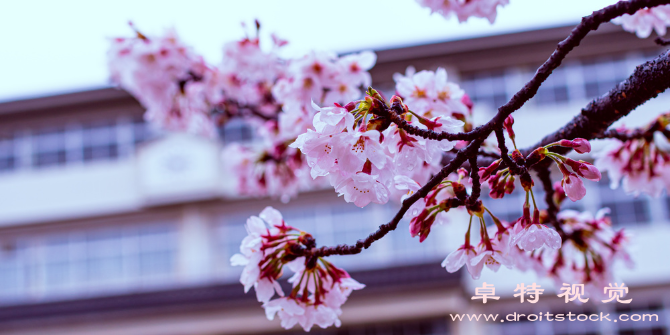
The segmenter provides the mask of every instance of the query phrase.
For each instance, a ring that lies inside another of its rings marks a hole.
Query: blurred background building
[[[143,109],[128,93],[112,88],[0,103],[0,328],[0,334],[298,334],[303,330],[282,331],[277,320],[268,322],[253,292],[245,295],[238,281],[241,269],[229,266],[229,258],[238,251],[246,219],[270,205],[280,209],[288,223],[313,233],[319,244],[353,243],[393,217],[397,204],[371,205],[362,210],[337,198],[332,189],[303,194],[286,205],[270,199],[244,199],[234,196],[234,182],[222,166],[221,143],[187,135],[162,133],[142,121]],[[554,295],[549,282],[539,280],[532,274],[501,270],[504,275],[485,274],[480,281],[472,281],[466,273],[449,274],[438,264],[461,243],[463,224],[436,228],[423,244],[409,237],[406,224],[361,254],[334,260],[368,288],[354,293],[344,308],[341,329],[312,329],[313,334],[381,335],[510,334],[668,334],[670,327],[670,246],[670,198],[629,197],[603,182],[587,184],[588,196],[573,208],[594,212],[601,207],[611,207],[614,226],[628,228],[634,235],[635,271],[621,270],[621,278],[629,287],[632,304],[565,304]],[[569,26],[377,51],[378,62],[372,72],[374,86],[392,94],[392,74],[412,65],[418,70],[444,67],[475,101],[479,121],[484,121],[525,83],[572,27]],[[642,40],[608,24],[587,38],[541,88],[536,97],[516,115],[519,145],[529,145],[566,122],[592,99],[604,93],[631,74],[634,68],[662,51],[650,39]],[[449,313],[550,313],[570,312],[658,313],[658,322],[454,322]],[[670,100],[665,93],[634,113],[625,123],[632,125],[644,124],[666,109]],[[537,305],[523,304],[511,295],[517,283],[540,282],[547,289]],[[522,198],[514,195],[489,203],[495,214],[507,219],[520,217]],[[474,288],[483,282],[494,283],[501,300],[485,304],[470,301]],[[233,122],[222,133],[223,143],[253,140],[251,130]]]

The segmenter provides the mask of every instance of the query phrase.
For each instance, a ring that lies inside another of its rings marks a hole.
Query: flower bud
[[[589,153],[591,150],[591,146],[589,141],[585,139],[581,138],[577,138],[573,140],[561,140],[558,142],[560,146],[572,148],[577,152],[581,154],[585,153]]]
[[[520,176],[520,182],[523,188],[526,192],[530,191],[530,190],[534,184],[534,183],[531,176],[527,173],[525,173]]]
[[[570,166],[574,172],[575,172],[581,177],[591,180],[595,181],[599,181],[602,177],[600,171],[593,165],[589,163],[585,162],[581,160],[578,162],[569,158],[566,159],[566,164]]]
[[[478,172],[479,175],[482,181],[486,181],[496,169],[498,169],[501,163],[501,160],[497,160],[492,163],[492,164],[485,168],[480,168]]]
[[[353,111],[356,107],[357,102],[355,101],[351,102],[350,102],[345,105],[344,108],[349,112]]]
[[[505,120],[503,124],[503,126],[507,132],[511,140],[512,138],[513,142],[515,138],[515,134],[513,130],[514,119],[512,115],[509,115]]]
[[[520,152],[519,150],[514,150],[511,155],[512,160],[517,164],[520,165],[525,165],[525,160],[523,156]]]
[[[505,192],[506,194],[510,194],[514,191],[515,187],[515,178],[514,176],[510,176],[505,185]]]
[[[582,180],[575,174],[571,173],[563,177],[562,181],[562,185],[564,190],[569,199],[573,201],[581,200],[586,194],[586,190],[584,186]]]
[[[412,237],[420,236],[420,242],[422,242],[426,239],[430,232],[431,226],[435,221],[437,213],[434,213],[428,217],[429,211],[425,208],[419,215],[411,220],[409,228],[410,228],[410,233]]]
[[[452,182],[451,185],[455,195],[457,199],[463,200],[467,197],[467,193],[465,187],[465,186],[460,183],[454,182]]]
[[[527,166],[531,166],[541,161],[545,158],[548,151],[545,147],[540,147],[531,152],[526,159]]]

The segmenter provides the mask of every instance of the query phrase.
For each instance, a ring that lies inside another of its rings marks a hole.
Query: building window
[[[39,168],[65,164],[67,160],[65,141],[65,132],[62,130],[51,130],[49,131],[44,131],[36,134],[33,138],[33,165]]]
[[[133,131],[133,140],[135,145],[148,141],[157,136],[157,132],[154,130],[150,124],[146,122],[141,118],[138,118],[133,121],[132,125]]]
[[[16,168],[17,162],[17,157],[15,151],[13,138],[0,138],[0,172],[12,170]]]
[[[85,162],[105,159],[112,159],[118,157],[118,142],[116,134],[117,133],[115,125],[102,125],[100,126],[94,126],[84,127],[83,132],[83,159]]]
[[[220,128],[220,136],[225,143],[242,142],[248,142],[253,140],[254,136],[254,130],[251,124],[240,119],[231,119],[224,126]]]
[[[569,100],[568,88],[565,71],[561,68],[560,68],[553,71],[551,76],[549,76],[539,89],[535,98],[538,105],[547,105],[551,104],[564,103]]]
[[[111,120],[93,125],[82,125],[76,122],[69,123],[67,128],[38,129],[22,136],[0,136],[0,172],[16,170],[21,167],[41,169],[61,165],[74,164],[104,160],[116,160],[133,152],[134,147],[157,136],[159,133],[141,119],[137,119],[128,124],[126,118],[122,116],[118,120]],[[27,146],[21,146],[25,142]]]
[[[650,222],[651,217],[649,207],[648,198],[643,195],[635,197],[626,194],[620,187],[614,190],[610,188],[608,178],[603,175],[603,179],[598,183],[598,187],[600,200],[600,208],[606,207],[610,209],[610,217],[614,226],[643,224]]]
[[[36,234],[3,247],[0,253],[0,297],[9,297],[0,302],[52,297],[92,295],[142,287],[151,289],[155,285],[161,286],[176,280],[177,260],[177,248],[176,227],[171,224],[156,224],[139,225],[42,235]]]
[[[460,84],[462,88],[469,95],[473,102],[487,105],[489,108],[496,109],[504,104],[508,101],[507,88],[507,83],[504,71],[500,70],[498,71],[481,72],[477,73],[464,75]]]
[[[28,284],[28,269],[25,262],[26,254],[26,247],[18,243],[6,243],[0,246],[0,295],[2,301],[6,301],[19,300],[25,294],[25,290]]]
[[[591,99],[601,96],[609,91],[632,74],[632,70],[628,65],[628,63],[624,57],[614,58],[609,57],[607,58],[600,58],[587,60],[582,63],[582,69],[586,98]],[[643,59],[636,59],[637,63],[642,63]]]

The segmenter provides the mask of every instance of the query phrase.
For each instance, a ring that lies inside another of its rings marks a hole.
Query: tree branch
[[[619,84],[607,94],[592,101],[576,116],[564,126],[550,134],[534,145],[521,151],[526,155],[536,148],[564,139],[584,138],[589,140],[602,137],[606,130],[615,122],[628,114],[637,107],[661,93],[670,88],[670,56],[667,51],[655,58],[655,59],[638,66],[632,75],[627,79]],[[551,148],[554,152],[565,154],[570,151],[570,148],[556,146]]]
[[[402,206],[391,221],[380,226],[378,230],[354,245],[344,245],[316,248],[303,251],[306,256],[322,257],[332,255],[357,254],[396,228],[402,218],[412,204],[424,197],[447,176],[458,169],[463,163],[477,156],[480,146],[493,130],[501,128],[504,121],[510,114],[519,109],[536,94],[540,86],[559,65],[568,53],[577,46],[590,31],[595,30],[602,24],[624,14],[632,14],[640,9],[670,3],[670,0],[637,0],[633,1],[622,1],[595,12],[591,15],[583,18],[580,24],[575,27],[567,38],[559,43],[556,49],[549,58],[537,71],[531,80],[504,105],[499,108],[497,114],[488,122],[467,133],[458,134],[472,139],[468,146],[458,151],[455,155],[441,170],[413,195],[403,201]],[[524,152],[524,156],[536,148],[563,139],[573,139],[578,137],[592,139],[605,130],[613,123],[646,101],[655,97],[670,86],[670,62],[666,53],[654,60],[636,68],[635,73],[605,96],[597,99],[592,102],[566,126],[547,136],[537,144]],[[403,129],[412,127],[392,109],[388,108],[390,119]],[[435,132],[426,134],[428,138],[443,136],[448,137]],[[422,133],[415,130],[405,130],[418,136]],[[566,148],[557,147],[556,151],[570,151]]]

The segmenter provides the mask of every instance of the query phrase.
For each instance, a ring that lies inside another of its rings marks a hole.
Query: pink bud
[[[583,177],[584,178],[594,181],[600,181],[601,177],[601,172],[593,165],[589,163],[583,162],[582,163],[578,171],[579,175]]]
[[[484,181],[490,176],[490,173],[487,173],[487,168],[480,167],[478,171],[478,174],[481,180]],[[483,177],[486,176],[486,178]]]
[[[512,175],[507,182],[505,186],[505,193],[508,194],[512,194],[515,188],[515,183],[514,185],[515,179],[514,175],[513,177]]]
[[[411,236],[413,237],[418,236],[421,230],[421,225],[423,221],[425,221],[428,216],[429,212],[427,209],[424,209],[419,215],[413,218],[410,222],[409,228]]]
[[[489,190],[489,196],[493,199],[499,199],[503,198],[504,194],[504,192],[502,192],[500,188],[494,188]]]
[[[584,186],[582,180],[575,174],[571,173],[563,177],[562,184],[563,188],[568,198],[574,202],[583,198],[586,194],[586,190]]]
[[[356,102],[351,102],[347,103],[344,107],[348,112],[350,112],[354,110],[356,106]]]
[[[568,165],[581,177],[591,180],[595,181],[599,181],[601,178],[601,173],[596,167],[589,163],[585,162],[581,160],[577,161],[567,158],[565,162]]]
[[[505,120],[503,124],[503,126],[506,130],[508,133],[509,136],[513,141],[515,137],[515,134],[512,127],[514,123],[514,118],[510,114]]]
[[[425,208],[417,217],[413,218],[410,222],[410,233],[412,237],[420,236],[420,242],[422,242],[426,239],[430,232],[431,227],[434,222],[436,218],[436,214],[428,216],[430,212]]]
[[[581,154],[585,153],[589,153],[591,150],[591,146],[589,141],[585,139],[581,138],[577,138],[571,141],[569,140],[563,140],[559,141],[559,145],[572,148],[577,152]]]
[[[500,166],[501,160],[497,160],[492,163],[492,164],[485,168],[480,168],[478,172],[479,175],[482,180],[482,181],[486,181],[496,169]]]

